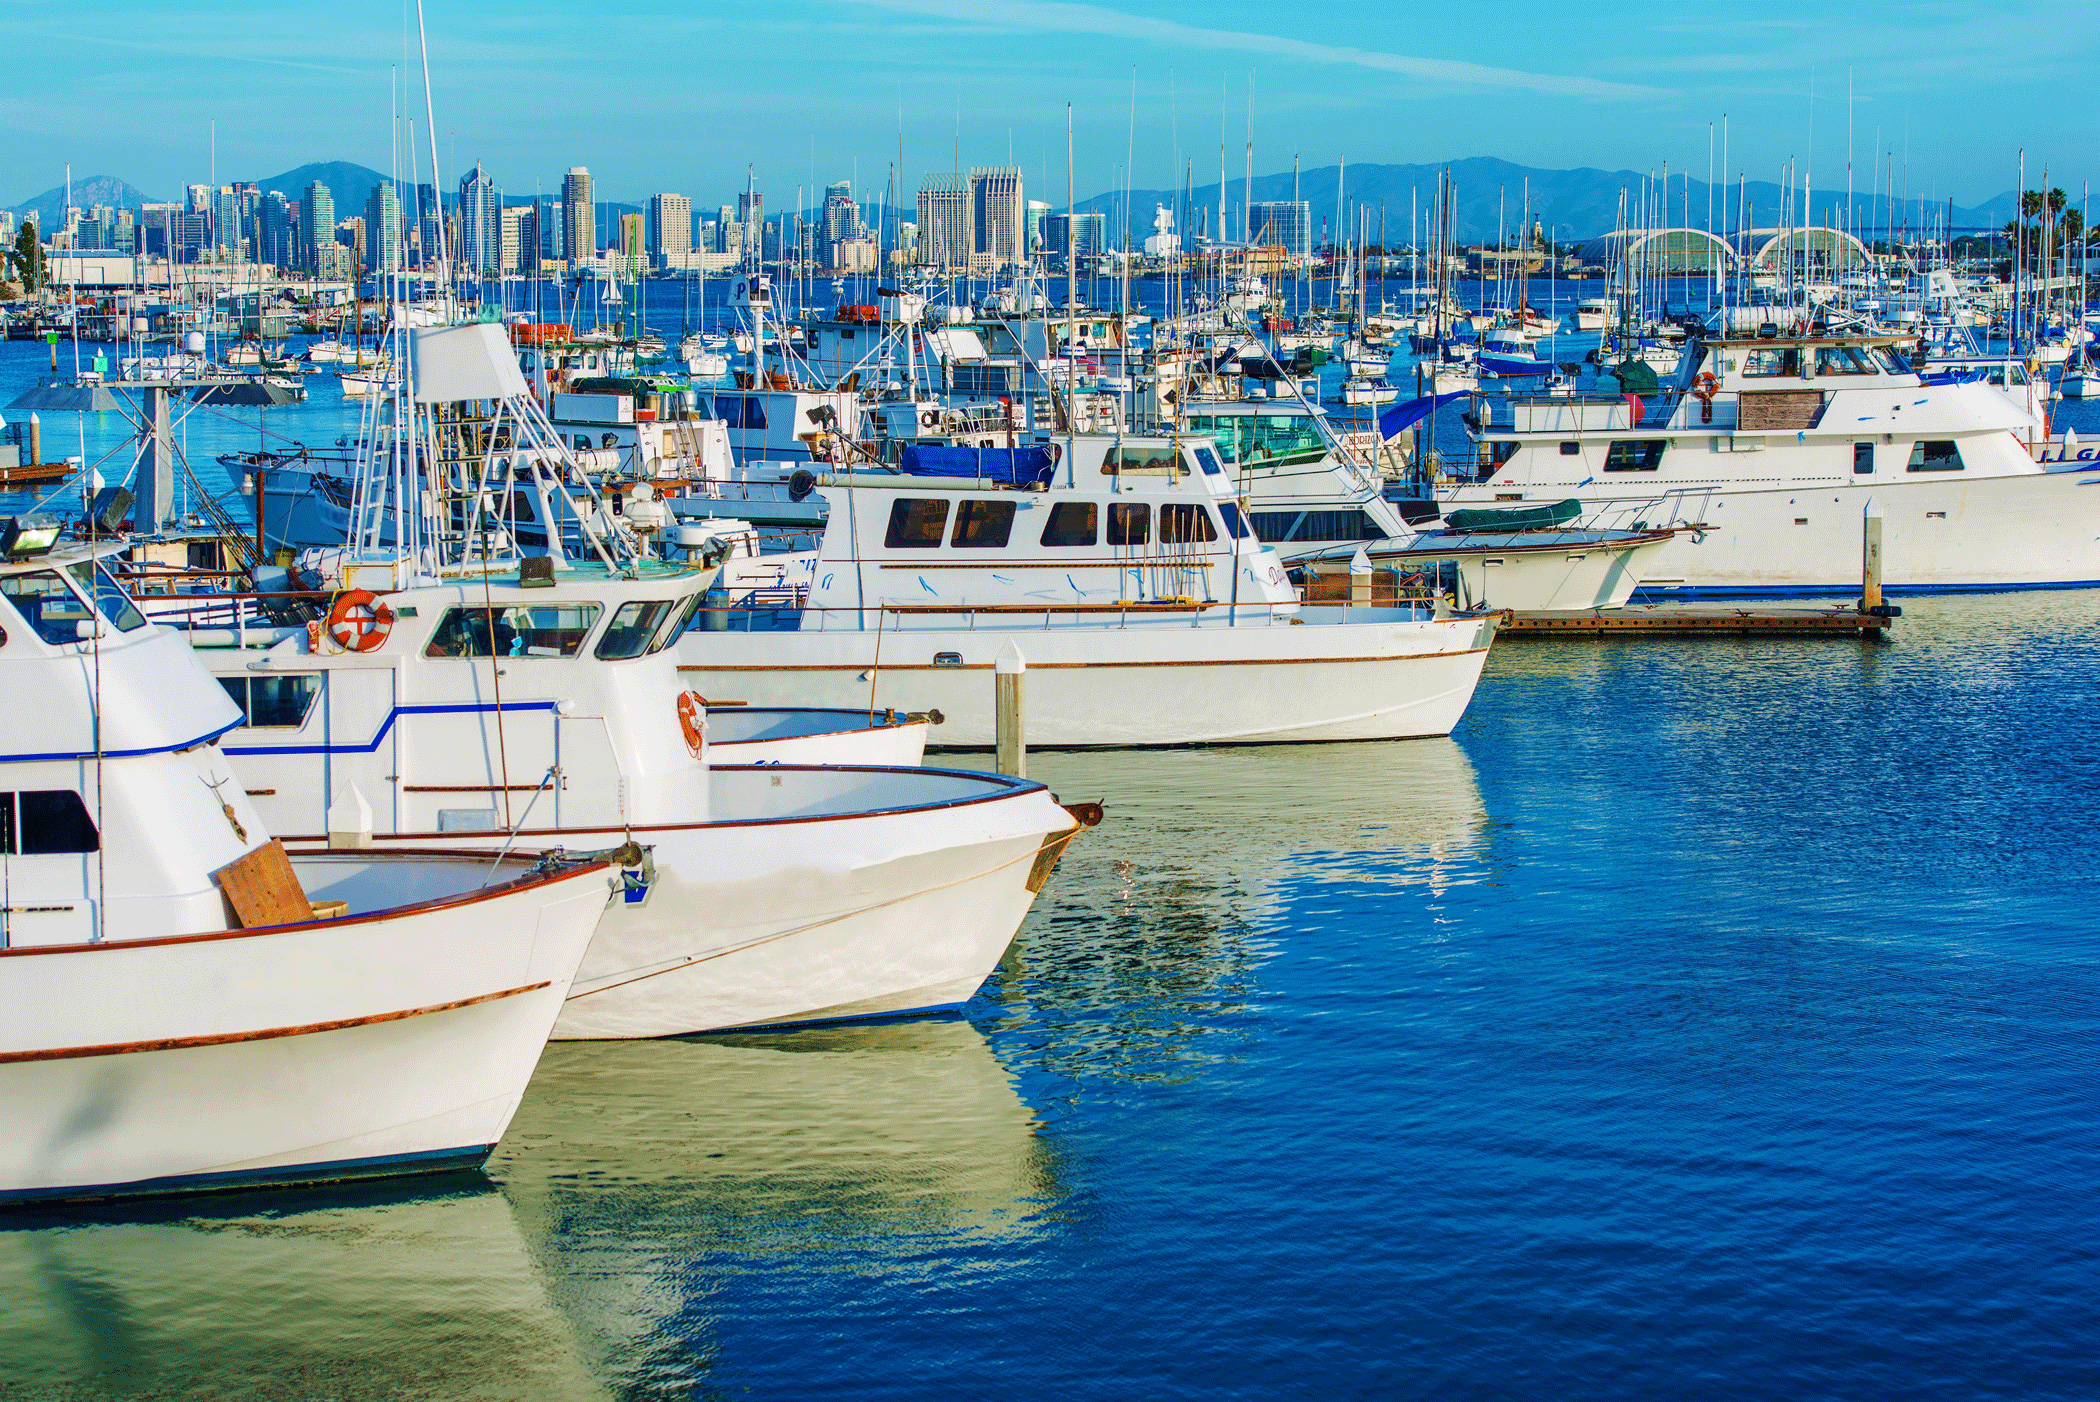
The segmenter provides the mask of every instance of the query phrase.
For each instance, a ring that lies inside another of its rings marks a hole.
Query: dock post
[[[995,661],[996,717],[995,721],[996,771],[1017,778],[1026,778],[1026,751],[1024,697],[1026,663],[1016,641],[1010,638]]]
[[[34,411],[29,415],[28,432],[28,465],[32,467],[39,465],[43,462],[41,448],[41,427],[40,416]]]
[[[1863,577],[1862,610],[1870,612],[1883,604],[1882,589],[1883,562],[1882,555],[1882,531],[1883,519],[1879,510],[1870,502],[1865,509],[1863,521]]]

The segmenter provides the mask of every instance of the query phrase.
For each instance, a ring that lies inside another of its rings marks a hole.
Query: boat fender
[[[394,621],[394,611],[368,590],[358,589],[338,594],[327,617],[327,630],[330,638],[342,650],[362,653],[373,651],[385,643]]]
[[[676,709],[685,745],[694,759],[701,759],[704,755],[706,722],[705,717],[705,701],[695,692],[687,690],[680,693],[676,702]]]

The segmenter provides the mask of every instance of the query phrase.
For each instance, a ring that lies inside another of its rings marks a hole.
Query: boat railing
[[[852,633],[951,631],[1042,629],[1116,626],[1288,626],[1299,612],[1296,603],[1234,605],[1226,601],[1183,599],[1118,601],[1114,603],[1019,604],[1001,605],[872,603],[865,607],[828,607],[759,599],[739,600],[726,606],[702,608],[697,626],[703,632],[843,631]],[[1418,601],[1411,594],[1397,606],[1427,605],[1434,602],[1426,592]]]

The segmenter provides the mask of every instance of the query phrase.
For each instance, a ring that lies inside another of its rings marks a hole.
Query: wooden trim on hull
[[[550,986],[548,980],[451,1002],[355,1018],[234,1033],[0,1053],[0,1064],[7,1064],[135,1054],[215,1046],[302,1036],[379,1024],[445,1012],[542,990]]]

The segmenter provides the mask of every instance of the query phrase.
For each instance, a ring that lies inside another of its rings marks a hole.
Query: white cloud
[[[1018,0],[850,0],[884,9],[1023,30],[1078,33],[1271,55],[1313,63],[1349,66],[1460,85],[1520,90],[1569,97],[1603,100],[1645,100],[1672,95],[1666,90],[1579,77],[1537,73],[1310,42],[1266,34],[1201,28],[1080,3],[1034,3]]]

